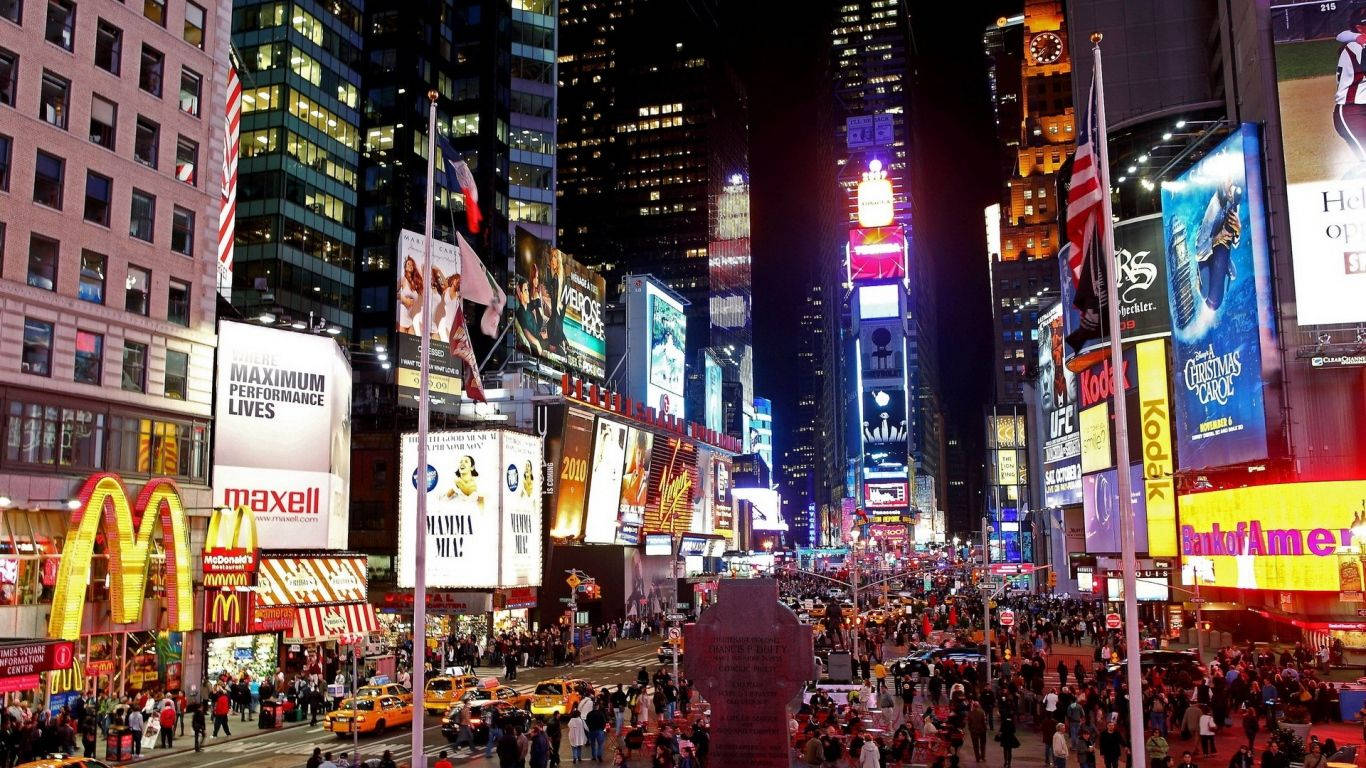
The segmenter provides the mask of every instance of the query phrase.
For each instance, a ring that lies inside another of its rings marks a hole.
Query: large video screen
[[[623,472],[617,534],[618,543],[630,545],[638,544],[647,501],[654,434],[650,431],[628,427],[626,442],[625,465]]]
[[[697,475],[697,451],[695,445],[672,437],[660,437],[654,440],[650,475],[651,479],[644,524],[645,530],[658,532],[681,533],[692,530],[693,505],[698,488]]]
[[[1271,0],[1271,26],[1274,39],[1298,322],[1305,325],[1366,322],[1366,237],[1366,208],[1362,204],[1362,178],[1366,176],[1366,83],[1362,83],[1365,25],[1355,24],[1362,7],[1355,2],[1308,2]]]
[[[513,316],[513,331],[520,351],[595,378],[605,376],[606,340],[603,312],[606,292],[604,278],[520,227],[516,231],[516,271],[513,289],[516,306]]]
[[[558,480],[555,486],[554,513],[551,520],[550,535],[552,539],[577,540],[583,533],[589,466],[592,453],[594,430],[594,418],[592,413],[568,406],[565,410],[558,473]]]
[[[1246,124],[1174,181],[1162,185],[1163,224],[1166,236],[1173,343],[1174,392],[1178,459],[1182,470],[1202,469],[1264,459],[1267,454],[1267,433],[1263,391],[1262,348],[1274,346],[1274,321],[1271,315],[1268,259],[1260,177],[1261,151],[1257,126]]]
[[[627,429],[626,425],[604,418],[599,418],[596,425],[584,534],[585,543],[608,544],[615,543],[619,513],[619,506],[625,457]]]
[[[686,321],[682,305],[652,284],[647,284],[646,299],[648,326],[648,344],[647,403],[660,413],[681,419],[685,417],[686,341]]]

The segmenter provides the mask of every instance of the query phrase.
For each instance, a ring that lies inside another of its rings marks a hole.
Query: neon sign
[[[191,632],[195,626],[187,525],[184,507],[175,482],[168,478],[152,478],[131,506],[119,475],[104,472],[88,477],[78,497],[81,505],[71,514],[70,529],[62,552],[49,623],[49,636],[73,641],[80,638],[87,584],[91,583],[91,566],[97,534],[103,532],[110,579],[111,615],[113,623],[132,624],[142,618],[153,534],[159,530],[161,546],[165,553],[164,572],[167,630]],[[135,528],[134,512],[139,520]]]

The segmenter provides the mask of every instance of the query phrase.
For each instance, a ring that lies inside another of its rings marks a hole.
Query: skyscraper
[[[232,303],[245,313],[274,315],[277,321],[302,321],[337,329],[349,339],[354,328],[355,267],[361,88],[362,0],[302,0],[292,5],[274,1],[236,0],[233,4],[233,43],[239,58],[243,89],[235,257]]]
[[[558,245],[605,275],[610,300],[616,297],[624,274],[652,273],[687,300],[689,381],[696,383],[700,349],[711,347],[722,364],[726,384],[735,398],[747,402],[753,394],[749,258],[747,103],[743,88],[721,50],[717,3],[662,0],[564,0],[560,5],[558,168]],[[745,426],[737,418],[725,426],[737,437]]]
[[[799,546],[818,546],[822,508],[838,506],[844,483],[844,466],[836,457],[843,456],[843,443],[836,416],[838,377],[834,338],[839,320],[834,308],[839,306],[826,297],[835,287],[817,281],[809,286],[799,320],[797,400],[792,425],[783,430],[790,436],[790,445],[782,451],[782,473],[785,511],[793,531],[793,540]]]
[[[988,60],[988,87],[997,129],[1002,175],[999,209],[993,208],[987,228],[993,233],[988,249],[996,365],[995,401],[1018,405],[1029,359],[1033,356],[1032,333],[1040,310],[1056,297],[1058,288],[1057,252],[1060,245],[1059,226],[1058,174],[1073,149],[1075,138],[1071,83],[1071,64],[1062,4],[1059,0],[1026,0],[1023,14],[1001,19],[984,32],[983,41]]]
[[[838,185],[844,190],[845,221],[850,225],[850,254],[866,248],[870,254],[904,239],[906,252],[895,276],[879,271],[874,278],[851,269],[852,282],[899,278],[898,318],[879,319],[880,329],[862,325],[855,312],[854,325],[885,340],[886,358],[888,381],[876,386],[882,391],[899,379],[904,396],[910,482],[929,484],[942,499],[942,426],[934,329],[936,312],[930,260],[918,252],[910,190],[915,158],[913,94],[915,50],[909,7],[905,0],[852,0],[839,5],[831,26],[831,79],[837,104],[835,158]],[[845,391],[853,392],[865,381],[859,350],[866,350],[871,340],[852,337],[844,328]],[[862,210],[864,181],[888,182],[886,206],[891,210],[884,223],[873,223]],[[851,448],[864,443],[867,435],[848,431]],[[850,413],[860,412],[860,403],[844,401]],[[908,515],[912,505],[909,489],[903,499]],[[868,452],[864,450],[864,480],[868,480]],[[870,229],[876,229],[877,243],[867,239]],[[887,389],[884,393],[896,400],[902,395]],[[861,428],[858,418],[847,421]]]
[[[472,247],[501,286],[508,283],[517,226],[545,239],[553,236],[555,165],[555,3],[551,0],[516,0],[510,4],[418,0],[400,5],[373,5],[366,9],[364,82],[356,312],[358,341],[362,348],[396,350],[394,288],[397,278],[400,231],[424,231],[430,91],[436,94],[437,132],[456,157],[438,147],[433,229],[437,240],[454,244],[458,232]],[[390,510],[397,504],[395,485],[386,481],[397,466],[397,432],[415,424],[415,410],[400,403],[394,377],[372,368],[359,370],[352,463],[360,474],[373,474],[353,492],[352,544],[358,548],[392,552],[396,534]],[[448,161],[464,160],[475,179],[481,223],[476,233],[466,217],[468,201],[445,172]],[[475,321],[468,327],[479,358],[491,353],[495,366],[511,344],[484,337]],[[433,424],[455,425],[460,420],[453,407],[434,409]],[[427,21],[414,29],[413,18]]]

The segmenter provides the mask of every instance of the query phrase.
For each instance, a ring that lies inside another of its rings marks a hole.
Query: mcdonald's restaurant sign
[[[204,632],[227,635],[246,634],[250,632],[249,619],[251,612],[252,594],[247,591],[223,590],[206,590],[204,600],[205,613],[203,627]]]
[[[234,509],[226,507],[216,509],[210,518],[202,559],[203,571],[203,583],[206,588],[234,588],[254,585],[259,558],[257,544],[257,531],[254,513],[250,507],[243,505]]]
[[[108,562],[111,620],[117,624],[133,624],[142,620],[153,537],[157,537],[165,554],[164,565],[165,608],[167,616],[164,629],[186,632],[196,629],[187,523],[184,506],[175,482],[167,477],[150,479],[134,502],[130,503],[120,476],[112,473],[91,474],[78,495],[80,506],[73,511],[57,574],[49,622],[49,637],[73,641],[80,638],[96,538],[102,533]]]

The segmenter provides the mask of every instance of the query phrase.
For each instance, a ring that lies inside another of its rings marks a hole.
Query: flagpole
[[[420,368],[418,404],[417,471],[414,479],[417,484],[415,526],[412,680],[417,708],[411,730],[412,766],[416,768],[428,768],[424,750],[425,722],[426,585],[425,578],[427,512],[427,441],[429,422],[429,376],[431,300],[432,288],[430,284],[434,213],[436,110],[437,90],[428,92],[429,102],[426,208],[425,212],[422,280],[424,284],[422,317],[424,322],[420,329]]]
[[[1136,593],[1136,535],[1133,509],[1122,347],[1110,187],[1108,144],[1100,44],[1103,35],[1097,31],[1091,35],[1094,57],[1094,85],[1097,101],[1096,109],[1098,158],[1097,174],[1101,195],[1101,212],[1102,260],[1105,266],[1107,315],[1109,330],[1116,461],[1123,582],[1125,652],[1128,694],[1126,698],[1129,716],[1130,746],[1134,766],[1146,766],[1138,612]]]

